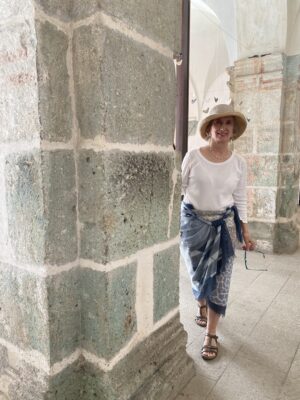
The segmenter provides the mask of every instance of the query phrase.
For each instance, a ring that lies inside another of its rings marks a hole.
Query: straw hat
[[[233,107],[230,105],[224,104],[220,104],[215,106],[210,110],[208,115],[201,121],[200,126],[200,133],[202,137],[207,140],[208,136],[207,128],[210,122],[215,119],[230,116],[234,116],[234,129],[233,140],[237,139],[238,137],[242,135],[245,130],[247,126],[247,121],[245,117],[242,113],[234,111]]]

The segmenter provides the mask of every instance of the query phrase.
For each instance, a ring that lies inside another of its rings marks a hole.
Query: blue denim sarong
[[[234,248],[226,223],[226,219],[233,215],[236,228],[237,239],[242,243],[242,236],[240,220],[235,206],[228,208],[222,213],[218,219],[211,221],[202,218],[192,205],[182,202],[181,213],[181,244],[180,249],[191,277],[194,296],[197,300],[206,299],[210,307],[216,312],[224,315],[226,307],[209,302],[209,296],[216,288],[217,275],[221,274],[225,269],[226,265],[234,254]]]

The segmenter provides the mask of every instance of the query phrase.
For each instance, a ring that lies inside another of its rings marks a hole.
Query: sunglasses
[[[268,269],[266,268],[250,268],[248,267],[247,256],[248,251],[246,249],[244,252],[244,261],[245,267],[247,270],[262,271],[268,271]],[[266,259],[266,256],[264,252],[257,250],[251,250],[251,253],[257,253],[261,255],[264,260]]]

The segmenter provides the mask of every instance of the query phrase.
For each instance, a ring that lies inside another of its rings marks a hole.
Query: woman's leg
[[[206,333],[210,334],[211,335],[216,335],[217,327],[219,321],[220,315],[214,311],[208,306],[208,316]],[[217,346],[216,340],[211,338],[207,336],[205,336],[204,342],[204,346],[209,345],[213,346]],[[207,351],[204,351],[203,354],[204,356],[209,358],[215,356],[215,353]]]

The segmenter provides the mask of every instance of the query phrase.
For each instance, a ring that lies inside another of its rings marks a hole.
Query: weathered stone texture
[[[30,17],[32,16],[34,12],[33,1],[31,0],[11,0],[7,1],[5,0],[1,0],[0,5],[0,18],[3,19],[7,19],[12,18],[18,16],[26,17]]]
[[[28,272],[5,264],[0,264],[0,337],[1,337],[22,349],[31,350],[36,350],[43,354],[47,360],[50,356],[47,308],[47,296],[45,283],[43,279]]]
[[[173,61],[155,51],[115,31],[99,25],[83,26],[74,31],[74,59],[75,89],[77,100],[77,117],[82,137],[93,138],[99,135],[104,136],[107,141],[114,142],[142,144],[147,142],[164,145],[169,145],[173,142],[176,87]],[[166,101],[166,93],[168,93],[168,101]]]
[[[45,239],[45,262],[52,264],[63,264],[73,261],[77,258],[77,226],[76,228],[77,217],[76,213],[77,207],[75,176],[75,163],[73,151],[65,150],[59,150],[51,152],[42,152],[43,185],[45,216],[47,223]]]
[[[167,239],[168,221],[168,209],[172,188],[172,155],[168,156],[162,153],[137,153],[114,151],[97,153],[91,150],[82,150],[80,155],[79,174],[79,217],[82,224],[81,235],[81,257],[103,263],[127,256],[143,248]]]
[[[43,139],[51,141],[66,141],[70,140],[72,133],[72,117],[71,102],[69,90],[69,77],[67,67],[67,61],[68,39],[67,35],[49,22],[42,22],[36,21],[37,44],[38,42],[37,57],[38,85],[39,93],[39,111],[42,130],[41,135]]]
[[[174,190],[173,199],[173,208],[171,217],[170,232],[170,238],[172,238],[178,235],[179,234],[180,224],[180,208],[181,204],[180,200],[181,194],[181,178],[179,170],[178,172],[177,179]]]
[[[267,241],[267,242],[271,243],[273,242],[274,232],[274,223],[269,223],[254,221],[250,221],[249,224],[251,235],[255,240]]]
[[[77,258],[76,215],[75,172],[75,163],[72,151],[59,150],[54,152],[12,154],[6,157],[6,183],[8,218],[8,231],[11,245],[14,251],[14,256],[19,262],[24,262],[64,264]]]
[[[94,354],[107,359],[112,358],[128,341],[136,331],[137,327],[135,308],[136,294],[136,264],[132,263],[107,273],[84,268],[81,273],[82,293],[82,314],[81,321],[83,341],[82,344],[83,348]]]
[[[165,2],[141,0],[137,1],[133,0],[85,0],[84,2],[80,0],[67,0],[63,2],[56,0],[49,1],[45,0],[37,0],[44,11],[50,15],[54,15],[59,18],[67,21],[83,19],[99,11],[103,11],[109,15],[117,18],[126,23],[129,27],[134,29],[143,35],[161,43],[171,49],[179,51],[180,47],[180,29],[177,28],[181,25],[181,4],[180,0],[165,0]]]
[[[93,398],[98,398],[102,400],[122,399],[125,400],[143,400],[146,398],[150,400],[159,399],[166,400],[174,397],[177,392],[191,379],[194,373],[193,364],[187,355],[185,349],[186,339],[186,335],[179,321],[178,315],[139,344],[118,363],[113,369],[105,374],[89,363],[86,364],[86,382],[83,400],[89,400]]]
[[[248,189],[248,217],[263,218],[263,219],[270,218],[276,218],[276,205],[277,189],[272,189],[274,188],[268,189],[259,188],[255,189]]]
[[[276,224],[275,228],[274,237],[274,253],[292,253],[296,251],[299,245],[299,231],[296,225],[292,222],[288,222],[286,223],[280,223]]]
[[[5,357],[7,362],[7,370],[3,370],[0,376],[0,399],[7,400],[81,400],[84,393],[84,370],[83,359],[80,358],[61,372],[49,378],[46,372],[34,367],[23,361],[20,357],[13,366],[8,364],[9,357],[6,353]]]
[[[50,350],[50,359],[51,365],[69,356],[80,347],[81,333],[81,323],[80,319],[81,307],[81,291],[80,272],[78,268],[75,268],[67,272],[52,276],[49,276],[46,280],[47,289],[49,328],[50,336],[49,340]]]
[[[37,94],[36,60],[35,56],[36,48],[36,43],[34,35],[34,29],[30,23],[20,22],[16,22],[9,25],[4,24],[0,26],[0,63],[1,67],[0,88],[0,142],[6,142],[22,140],[28,140],[39,137],[38,99]]]
[[[281,147],[281,151],[284,153],[292,153],[296,150],[295,149],[299,152],[300,152],[300,140],[298,132],[299,132],[298,129],[296,121],[294,122],[283,122],[282,126]],[[299,103],[300,105],[300,100]]]
[[[277,186],[279,178],[278,177],[278,170],[279,156],[268,156],[250,155],[245,159],[247,159],[248,171],[248,186],[270,186],[272,187]]]
[[[8,216],[8,234],[11,246],[15,257],[18,261],[42,263],[45,253],[44,244],[44,236],[45,226],[43,196],[42,185],[42,174],[40,168],[41,162],[40,153],[38,151],[31,153],[12,154],[7,156],[5,169],[6,185],[6,204]]]
[[[281,133],[279,127],[275,123],[275,127],[271,122],[271,126],[267,126],[267,124],[261,127],[257,127],[257,138],[256,142],[257,150],[258,153],[270,153],[275,154],[279,152],[280,148],[281,137]]]
[[[290,188],[282,189],[278,189],[277,215],[278,217],[282,217],[291,218],[297,212],[299,197],[299,187],[288,187]]]
[[[173,309],[178,306],[179,302],[179,246],[175,245],[168,249],[155,254],[154,259],[154,320],[155,322],[162,318],[166,314]]]

